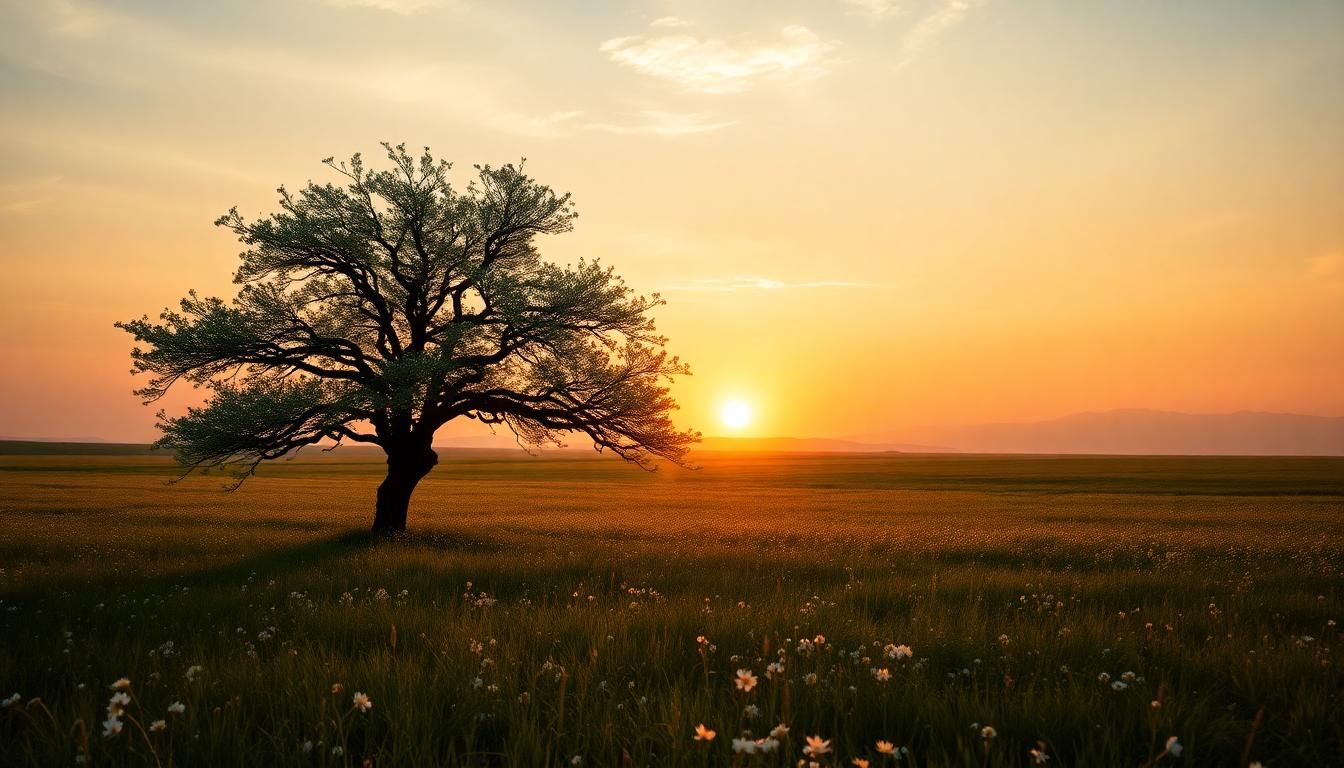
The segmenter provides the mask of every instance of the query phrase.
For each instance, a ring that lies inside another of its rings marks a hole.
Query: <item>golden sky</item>
[[[750,403],[755,417],[745,435],[845,436],[916,424],[1027,420],[1129,406],[1210,413],[1246,409],[1344,415],[1344,5],[1339,2],[860,0],[754,3],[697,2],[513,3],[478,0],[272,0],[229,4],[19,0],[0,4],[0,435],[149,440],[154,416],[131,393],[129,338],[111,322],[157,312],[189,290],[228,295],[238,244],[210,223],[233,204],[250,216],[272,210],[275,186],[328,178],[318,160],[360,151],[376,157],[381,139],[429,147],[461,167],[526,159],[534,177],[574,196],[581,214],[575,231],[541,243],[543,252],[560,261],[600,256],[640,291],[664,294],[659,326],[696,374],[676,385],[682,425],[722,434],[717,411],[730,398]]]

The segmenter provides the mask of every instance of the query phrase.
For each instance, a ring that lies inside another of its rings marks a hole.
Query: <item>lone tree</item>
[[[133,349],[134,370],[153,377],[138,393],[152,403],[182,379],[211,391],[205,405],[176,418],[159,413],[161,438],[155,445],[172,450],[186,470],[224,468],[240,483],[261,463],[325,439],[376,444],[387,453],[387,476],[378,489],[373,529],[386,532],[404,531],[411,492],[439,460],[431,445],[436,430],[458,416],[508,428],[526,445],[558,444],[563,433],[583,433],[595,444],[647,469],[658,456],[679,463],[699,433],[676,430],[668,414],[676,408],[666,384],[688,368],[665,353],[648,312],[663,301],[636,295],[611,270],[589,260],[567,268],[542,260],[534,244],[535,236],[569,231],[576,216],[568,194],[558,196],[513,165],[476,167],[476,180],[458,190],[447,179],[451,164],[385,144],[391,168],[368,170],[357,153],[347,162],[323,161],[345,178],[344,186],[311,184],[296,195],[280,188],[279,213],[249,223],[235,208],[216,221],[246,244],[233,282],[243,286],[231,303],[190,293],[179,310],[116,324],[145,346]]]

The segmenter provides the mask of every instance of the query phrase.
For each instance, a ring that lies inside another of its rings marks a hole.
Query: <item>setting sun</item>
[[[721,421],[728,427],[732,429],[742,429],[750,423],[753,415],[751,406],[742,400],[732,400],[725,403],[720,410]]]

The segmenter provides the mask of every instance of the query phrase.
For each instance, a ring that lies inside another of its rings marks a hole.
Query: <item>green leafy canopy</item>
[[[278,212],[250,222],[234,208],[216,221],[246,245],[234,281],[242,286],[232,302],[189,294],[175,311],[116,324],[135,336],[134,371],[151,377],[136,393],[154,402],[180,380],[211,390],[206,404],[174,418],[160,413],[161,447],[171,449],[187,468],[226,468],[242,480],[261,462],[328,438],[378,444],[388,451],[428,450],[435,430],[457,417],[508,427],[524,445],[559,444],[563,433],[581,433],[602,449],[649,468],[657,456],[680,463],[699,434],[674,428],[668,383],[689,370],[668,354],[648,312],[663,300],[634,294],[613,271],[594,260],[563,267],[541,259],[534,242],[537,236],[570,231],[576,215],[570,199],[527,177],[521,165],[475,166],[475,178],[460,190],[449,181],[451,164],[385,144],[390,168],[371,171],[357,153],[347,162],[323,161],[343,178],[342,185],[310,183],[295,195],[281,187]]]

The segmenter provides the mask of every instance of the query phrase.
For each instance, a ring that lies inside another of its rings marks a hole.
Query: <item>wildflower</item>
[[[182,715],[185,711],[185,705],[179,701],[175,701],[167,707],[168,713],[174,715]]]
[[[748,669],[737,669],[735,684],[738,689],[749,693],[756,685],[759,679]]]
[[[1117,691],[1121,691],[1126,690],[1128,686],[1125,682],[1117,680],[1111,683],[1112,690]]]
[[[159,719],[161,720],[156,720],[150,723],[148,730],[151,732],[156,733],[166,731],[167,727],[167,724],[165,720]]]
[[[1120,679],[1127,683],[1132,683],[1136,681],[1137,677],[1134,672],[1130,671],[1126,671],[1121,674]]]
[[[118,736],[122,732],[123,724],[116,716],[109,716],[103,723],[104,730],[102,735],[106,738],[110,738]]]
[[[1109,682],[1111,680],[1111,676],[1107,672],[1102,672],[1097,677],[1098,681],[1104,684]]]
[[[893,755],[897,752],[895,746],[892,742],[883,740],[877,740],[875,745],[877,753],[885,755]]]
[[[875,678],[879,682],[886,682],[890,680],[891,674],[887,668],[881,668],[879,669],[874,669],[873,674]]]
[[[519,704],[523,706],[527,706],[530,700],[530,696],[528,692],[525,691],[519,694],[518,699]]]
[[[770,732],[770,737],[777,739],[781,739],[787,736],[789,732],[789,727],[781,723],[773,728]]]
[[[905,645],[888,644],[884,649],[885,654],[891,659],[896,660],[913,657],[913,653],[909,646]]]
[[[372,702],[369,696],[362,692],[356,692],[352,699],[354,706],[362,712],[367,712],[372,706]]]
[[[776,738],[770,737],[772,738],[764,738],[756,740],[756,747],[759,752],[768,754],[778,748],[780,743]]]
[[[870,763],[867,759],[859,758],[854,758],[851,762],[857,768],[869,768]]]
[[[19,693],[16,692],[2,701],[0,701],[0,707],[8,708],[16,704],[21,701],[21,697]]]
[[[1162,705],[1160,700],[1154,700],[1150,702],[1153,709],[1159,709]]]
[[[821,645],[825,643],[826,639],[824,635],[819,634],[815,636],[814,641],[816,645]]]
[[[571,758],[570,763],[571,766],[581,766],[583,762],[583,757],[580,755],[576,755]]]
[[[1051,759],[1047,753],[1039,746],[1028,751],[1034,765],[1043,765]]]
[[[765,673],[766,677],[771,679],[776,675],[781,675],[785,672],[785,667],[783,663],[776,661],[767,665]]]
[[[110,687],[110,690],[116,691],[129,689],[131,685],[131,681],[127,678],[123,677],[114,682]]]
[[[312,750],[314,745],[311,740],[305,740],[302,745],[302,751],[305,753],[310,753]]]
[[[998,641],[1002,647],[1006,647],[1010,644],[1011,640],[1007,634],[1002,634],[998,637]]]
[[[707,741],[711,741],[716,737],[716,732],[705,727],[703,723],[696,725],[694,740]]]
[[[752,705],[747,705],[744,709],[744,716],[750,719],[753,719],[759,716],[760,712],[760,708],[754,704]]]
[[[107,712],[110,717],[119,717],[124,711],[125,706],[130,703],[130,696],[124,692],[119,691],[111,697],[107,706]]]
[[[806,736],[807,745],[803,749],[804,754],[815,757],[829,753],[831,744],[830,740],[824,740],[819,736]]]
[[[343,685],[340,683],[333,683],[330,688],[332,695],[339,695],[343,690]]]
[[[991,726],[987,725],[980,729],[982,738],[988,741],[997,737],[997,731]]]
[[[732,748],[734,753],[743,754],[755,754],[757,750],[757,745],[755,741],[749,738],[739,738],[732,739]]]
[[[483,679],[479,677],[475,677],[472,681],[472,687],[476,689],[481,688],[484,684]]]
[[[337,757],[344,755],[344,748],[338,745],[331,748],[331,755]]]
[[[815,685],[818,679],[816,673],[808,673],[805,677],[806,684],[811,685]]]
[[[1177,736],[1170,736],[1166,742],[1166,752],[1170,754],[1174,757],[1179,757],[1184,748],[1179,742]]]

